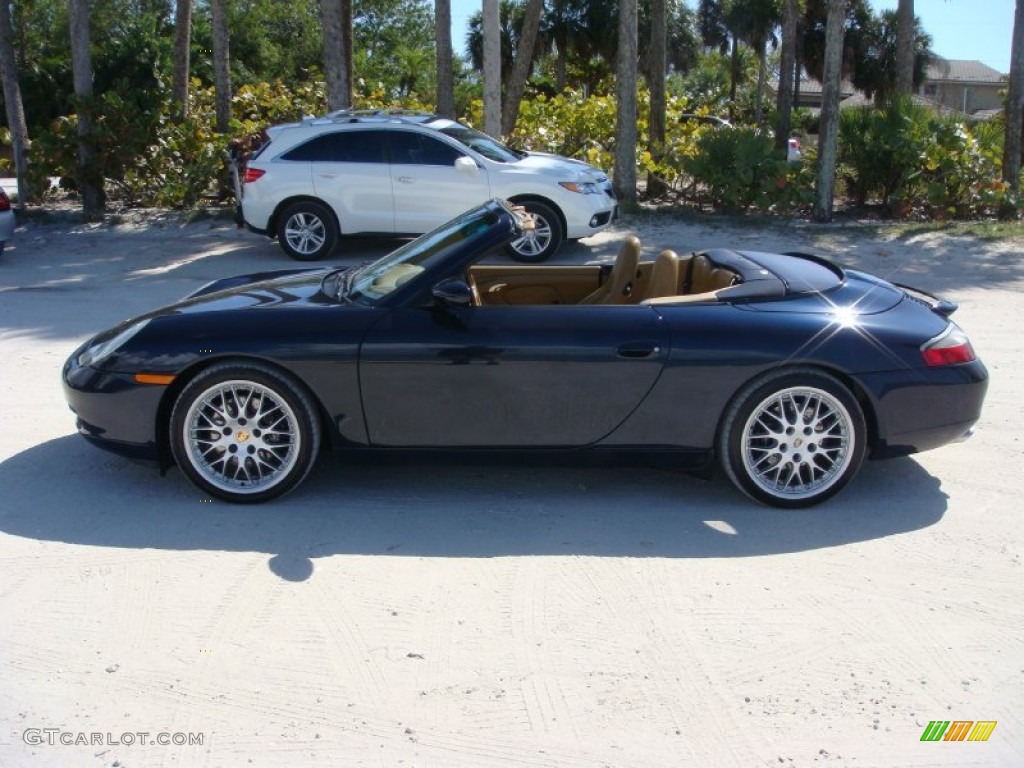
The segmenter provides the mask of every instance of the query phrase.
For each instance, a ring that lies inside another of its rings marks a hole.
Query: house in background
[[[917,94],[929,100],[966,115],[982,117],[989,116],[1001,110],[1004,104],[999,91],[1007,87],[1004,75],[979,61],[963,60],[950,60],[935,56],[927,67],[925,79],[918,89]]]
[[[1003,98],[999,92],[1007,87],[1006,76],[978,61],[962,60],[948,60],[935,56],[927,67],[925,79],[912,97],[915,102],[944,114],[964,114],[978,120],[988,120],[1003,110]],[[822,97],[822,84],[816,80],[805,76],[801,79],[798,106],[809,110],[816,115],[820,112]],[[840,105],[841,109],[872,106],[873,102],[845,79],[840,87]],[[778,79],[768,82],[769,97],[774,101],[778,88]]]

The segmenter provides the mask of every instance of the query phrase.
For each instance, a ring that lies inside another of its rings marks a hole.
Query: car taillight
[[[6,193],[0,188],[0,212],[5,212],[10,210],[11,206],[10,201]]]
[[[921,350],[926,365],[933,367],[952,365],[970,362],[976,359],[974,351],[965,333],[957,326],[951,323],[943,333],[922,345]]]
[[[244,174],[243,183],[251,183],[256,181],[265,174],[264,170],[256,168],[247,167]]]

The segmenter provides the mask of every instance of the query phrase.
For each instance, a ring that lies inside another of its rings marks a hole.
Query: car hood
[[[336,299],[325,294],[321,288],[324,277],[337,269],[333,267],[310,268],[254,273],[226,278],[209,283],[181,301],[158,310],[151,314],[182,314],[254,308],[259,309],[300,304],[321,305],[338,303]]]
[[[594,166],[582,161],[553,154],[536,152],[529,152],[517,162],[518,167],[541,170],[548,170],[562,175],[571,174],[571,180],[586,180],[600,182],[607,180],[607,174]]]

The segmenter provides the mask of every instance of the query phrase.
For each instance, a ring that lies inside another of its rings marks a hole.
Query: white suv
[[[520,205],[535,216],[535,230],[511,244],[509,254],[520,261],[543,262],[566,241],[595,234],[610,223],[616,212],[615,196],[605,173],[586,163],[554,155],[513,151],[491,137],[453,121],[428,114],[397,111],[343,111],[267,129],[269,140],[252,156],[241,171],[239,217],[252,231],[278,238],[282,249],[297,260],[317,260],[333,252],[340,235],[415,235],[425,233],[475,205],[492,198],[502,198]]]

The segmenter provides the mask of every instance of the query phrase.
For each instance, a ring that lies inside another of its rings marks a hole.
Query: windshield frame
[[[486,204],[466,212],[371,263],[354,268],[346,277],[342,284],[348,288],[339,298],[355,303],[371,306],[379,305],[408,282],[416,281],[422,274],[433,270],[448,259],[452,253],[483,237],[493,229],[500,219],[504,208]]]

